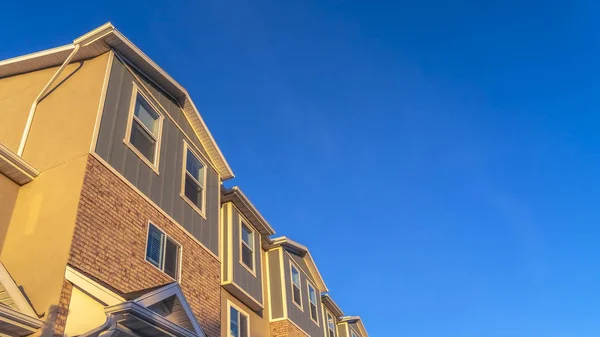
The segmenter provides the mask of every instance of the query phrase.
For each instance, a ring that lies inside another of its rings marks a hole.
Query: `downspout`
[[[37,106],[39,102],[44,96],[48,91],[51,86],[63,71],[73,58],[80,48],[80,44],[76,44],[72,52],[39,94],[36,98],[32,104],[28,117],[23,135],[20,144],[17,154],[20,157],[22,157],[27,140],[31,127]]]

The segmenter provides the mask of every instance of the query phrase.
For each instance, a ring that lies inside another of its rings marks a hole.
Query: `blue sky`
[[[241,187],[281,235],[285,235],[309,246],[334,298],[347,314],[361,314],[371,336],[452,337],[597,336],[600,332],[600,225],[600,135],[598,131],[600,103],[600,7],[592,1],[397,1],[291,0],[283,1],[212,1],[40,2],[11,1],[3,5],[0,59],[61,45],[109,20],[189,90],[237,176],[233,182]]]

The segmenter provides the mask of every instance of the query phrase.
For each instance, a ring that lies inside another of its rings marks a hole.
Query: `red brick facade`
[[[270,330],[270,337],[311,337],[304,332],[289,320],[285,319],[280,321],[272,322],[269,324]]]
[[[149,220],[182,245],[182,259],[181,288],[201,325],[208,337],[220,337],[220,262],[193,239],[180,227],[171,221],[93,156],[89,156],[80,201],[69,262],[71,266],[105,283],[121,292],[126,293],[173,282],[173,280],[145,260],[146,239]]]

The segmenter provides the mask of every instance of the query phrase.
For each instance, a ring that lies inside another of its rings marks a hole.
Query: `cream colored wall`
[[[9,226],[10,220],[12,216],[13,210],[16,200],[18,194],[19,186],[5,176],[0,173],[0,252]]]
[[[74,287],[72,292],[69,309],[69,314],[66,321],[65,334],[66,337],[79,335],[89,331],[103,324],[106,320],[106,315],[104,311],[104,305],[92,297],[75,287]]]
[[[109,54],[104,54],[96,58],[68,66],[51,92],[39,103],[23,158],[42,172],[32,182],[20,187],[4,243],[1,249],[0,258],[17,283],[22,286],[37,312],[48,314],[55,310],[59,299],[75,223],[77,209],[101,94]],[[54,70],[39,71],[0,80],[0,141],[16,152],[29,108],[35,97],[53,74]]]
[[[228,311],[228,300],[247,313],[250,319],[250,336],[255,337],[269,337],[269,321],[267,312],[263,313],[262,317],[254,312],[224,289],[221,289],[221,337],[228,337],[229,330]]]
[[[70,77],[39,103],[35,115],[24,151],[23,158],[38,169],[42,171],[60,164],[66,161],[89,153],[90,146],[98,109],[102,87],[108,59],[108,52],[98,57],[84,62],[82,66],[75,64],[70,65],[62,74],[60,78]]]

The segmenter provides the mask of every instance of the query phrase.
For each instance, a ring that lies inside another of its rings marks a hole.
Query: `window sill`
[[[151,262],[144,258],[144,261],[163,274],[173,280],[178,283],[180,283],[180,280],[174,278],[169,275],[161,269],[159,268]]]
[[[257,271],[253,270],[244,263],[241,259],[241,256],[240,259],[239,263],[251,274],[256,278],[257,277],[256,272]]]
[[[297,303],[292,299],[292,303],[297,307],[303,312],[304,312],[303,307],[304,306],[302,306]]]
[[[135,146],[125,139],[124,138],[123,142],[128,148],[146,164],[158,177],[159,174],[160,176],[158,168],[156,163],[156,165],[148,160]]]
[[[205,220],[207,220],[206,216],[204,211],[203,211],[199,208],[192,202],[182,193],[180,193],[180,197],[196,212]]]

